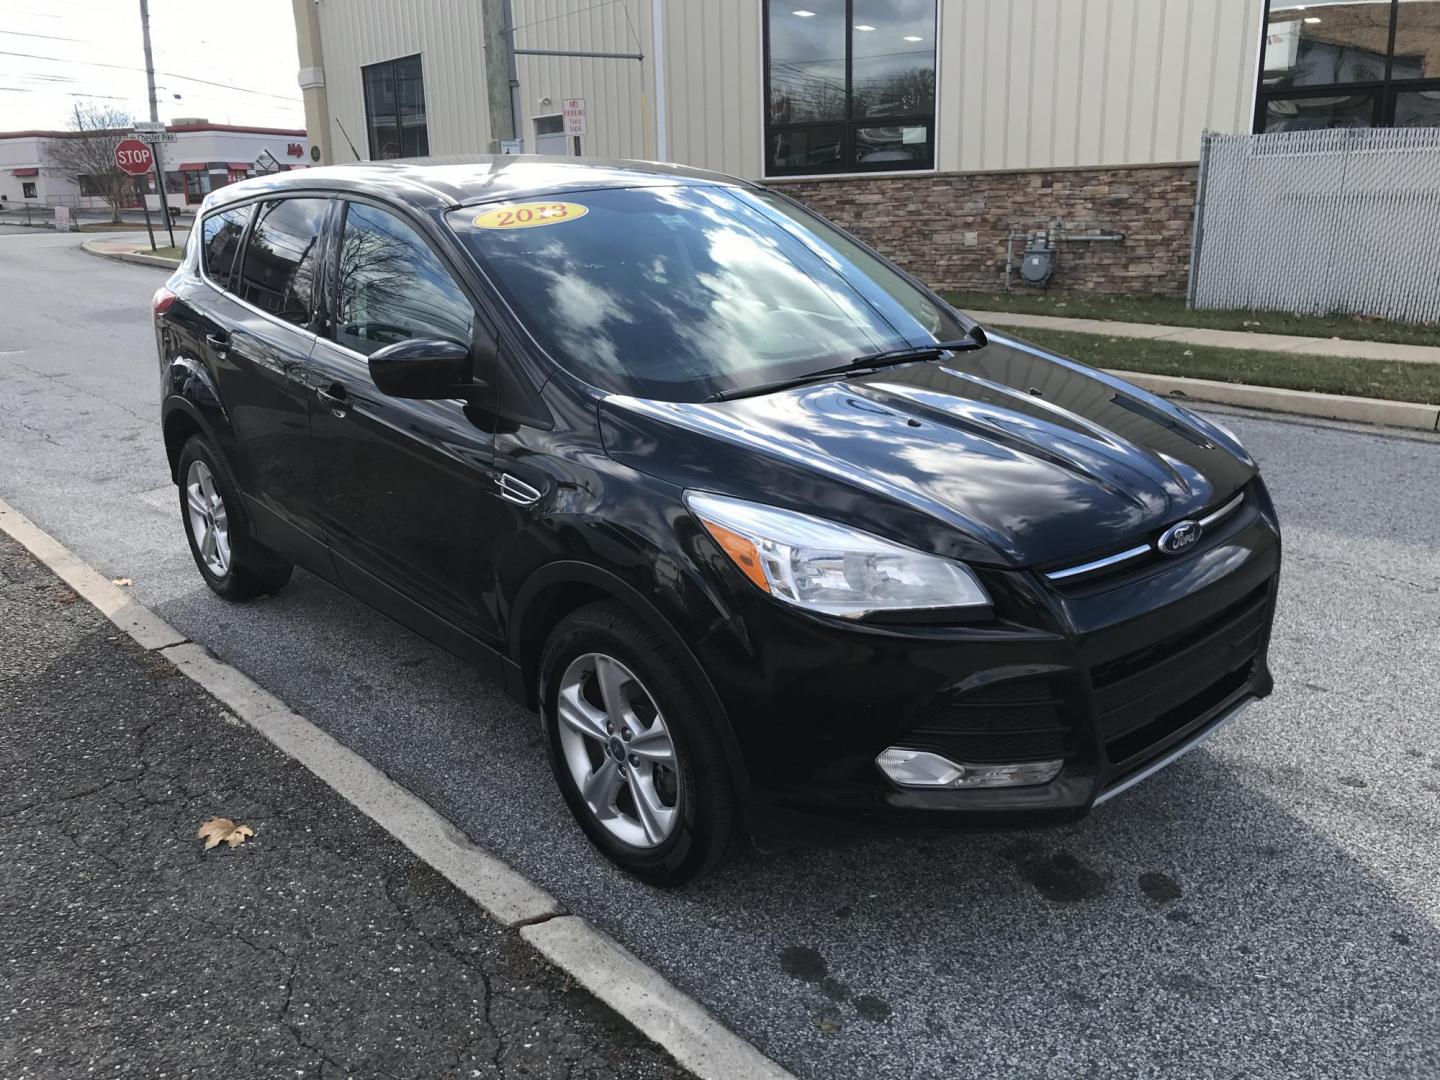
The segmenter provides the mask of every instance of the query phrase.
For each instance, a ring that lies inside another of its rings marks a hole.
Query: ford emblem
[[[1163,533],[1157,543],[1159,551],[1168,555],[1178,555],[1194,546],[1202,536],[1202,525],[1194,520],[1186,520],[1176,523]]]

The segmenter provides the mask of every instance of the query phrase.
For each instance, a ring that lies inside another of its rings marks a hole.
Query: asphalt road
[[[88,258],[65,236],[0,236],[0,494],[104,572],[133,578],[136,596],[424,797],[462,828],[615,936],[802,1078],[963,1076],[1435,1077],[1440,1067],[1440,565],[1440,440],[1227,415],[1264,466],[1286,530],[1286,571],[1272,656],[1278,691],[1206,747],[1072,827],[1042,833],[907,839],[766,857],[747,851],[715,877],[683,893],[655,893],[608,868],[571,825],[542,758],[537,723],[459,663],[304,573],[279,597],[237,608],[204,589],[183,540],[156,424],[156,369],[147,302],[162,274]]]

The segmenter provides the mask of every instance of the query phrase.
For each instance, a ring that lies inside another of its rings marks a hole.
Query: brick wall
[[[915,275],[938,288],[1003,288],[1007,233],[1033,231],[1061,218],[1072,231],[1124,232],[1121,243],[1061,243],[1051,290],[1139,294],[1184,294],[1187,284],[1197,173],[1194,165],[1178,165],[997,173],[945,173],[906,177],[773,180],[770,185],[796,198],[859,236]],[[1017,288],[1019,254],[1024,244],[1016,243]]]

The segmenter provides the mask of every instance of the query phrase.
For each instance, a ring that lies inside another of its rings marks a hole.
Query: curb
[[[143,254],[139,252],[108,252],[93,246],[94,241],[83,241],[80,246],[82,250],[89,254],[110,260],[172,270],[177,269],[180,264],[178,260],[172,260]]]
[[[565,911],[549,893],[476,844],[428,804],[234,668],[210,654],[108,580],[1,498],[0,528],[147,651],[161,655],[289,757],[302,765],[462,891],[502,926],[517,931],[525,941],[702,1080],[796,1080],[791,1074],[714,1018],[706,1009],[585,919]]]
[[[1440,406],[1301,391],[1110,369],[1106,371],[1157,395],[1312,417],[1440,433]]]

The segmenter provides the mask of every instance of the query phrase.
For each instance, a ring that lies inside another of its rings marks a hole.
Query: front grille
[[[1262,586],[1228,608],[1184,632],[1093,668],[1091,674],[1100,736],[1104,740],[1108,759],[1114,764],[1126,762],[1180,730],[1242,688],[1249,677],[1264,640],[1269,593],[1269,585]]]
[[[1069,750],[1069,727],[1062,722],[1062,706],[1049,679],[1025,678],[991,685],[966,693],[953,692],[940,695],[923,710],[919,722],[902,740],[906,747],[931,750],[955,762],[979,764],[1052,760],[1066,756]]]

